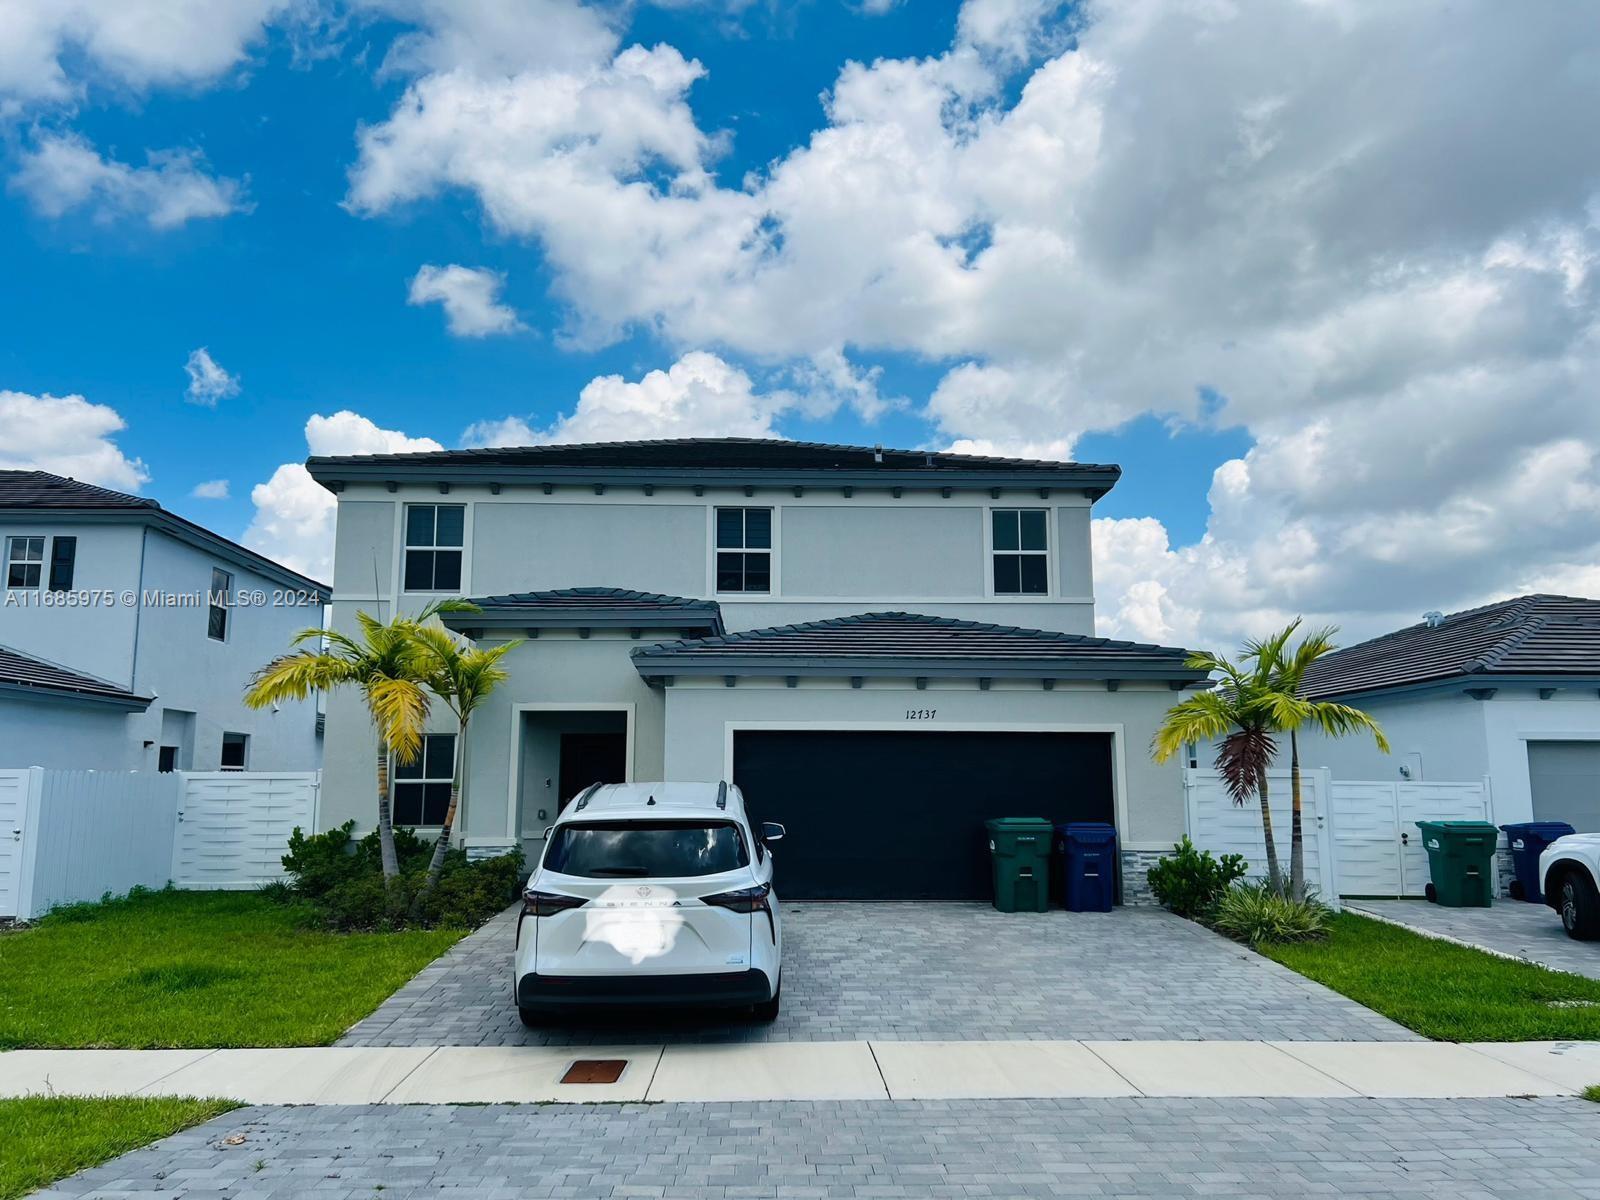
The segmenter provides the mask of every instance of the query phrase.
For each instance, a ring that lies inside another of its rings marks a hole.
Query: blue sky
[[[1368,632],[1421,612],[1528,587],[1594,587],[1597,425],[1581,402],[1595,382],[1596,137],[1571,111],[1596,96],[1593,73],[1557,69],[1595,46],[1594,30],[1551,13],[1510,21],[1489,4],[1354,5],[1345,24],[1260,2],[1151,23],[1135,0],[1084,10],[1040,0],[583,5],[577,0],[242,1],[229,26],[184,0],[129,0],[165,18],[113,29],[93,0],[21,2],[31,41],[0,29],[0,330],[0,389],[34,428],[1,458],[135,483],[169,507],[309,568],[326,555],[327,518],[283,467],[306,457],[308,419],[355,414],[322,435],[341,450],[351,435],[436,440],[745,433],[1121,462],[1125,482],[1097,508],[1105,631],[1167,639],[1232,636],[1301,610]],[[1490,469],[1545,472],[1553,496],[1512,518],[1474,509],[1461,478]],[[211,404],[186,400],[186,363],[202,347],[225,377]],[[457,321],[439,300],[407,303],[427,267],[465,269],[438,286],[467,306]],[[221,480],[228,498],[196,498],[196,485]],[[1502,179],[1512,148],[1527,178]],[[1359,62],[1365,89],[1343,92]]]

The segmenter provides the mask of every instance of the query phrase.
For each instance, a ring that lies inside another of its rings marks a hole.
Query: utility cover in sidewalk
[[[585,1060],[580,1059],[573,1062],[561,1079],[562,1084],[615,1084],[619,1079],[627,1065],[627,1060],[619,1059]]]

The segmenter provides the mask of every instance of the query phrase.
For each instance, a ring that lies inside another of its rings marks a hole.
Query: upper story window
[[[219,768],[224,771],[244,771],[247,766],[249,735],[237,732],[223,732]]]
[[[43,569],[45,538],[41,536],[15,536],[6,538],[6,587],[10,589],[34,589],[40,586]]]
[[[746,593],[768,593],[771,589],[772,513],[771,508],[716,508],[716,591],[721,592]]]
[[[459,591],[461,584],[465,510],[463,505],[407,504],[406,508],[403,588],[407,591]]]
[[[1047,512],[1042,509],[997,509],[992,512],[993,589],[996,595],[1043,595],[1048,593],[1048,565]]]
[[[215,567],[212,572],[211,585],[208,594],[208,617],[207,636],[213,640],[227,641],[233,575]]]
[[[52,539],[49,576],[49,591],[67,591],[72,589],[75,571],[76,536],[57,536]]]

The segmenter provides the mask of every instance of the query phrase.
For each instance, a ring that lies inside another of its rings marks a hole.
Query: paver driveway
[[[346,1045],[488,1045],[716,1041],[1067,1039],[1391,1040],[1416,1035],[1342,996],[1181,918],[1154,908],[1123,908],[1110,913],[1002,914],[983,904],[785,904],[783,1014],[768,1026],[735,1014],[632,1014],[554,1023],[533,1032],[522,1027],[512,1004],[510,974],[514,910],[509,910],[428,967],[341,1040]]]
[[[1559,914],[1544,905],[1510,900],[1497,901],[1489,908],[1453,908],[1427,902],[1426,900],[1362,900],[1349,903],[1348,908],[1393,920],[1422,932],[1442,935],[1559,970],[1600,979],[1600,942],[1581,942],[1566,936]]]
[[[445,1195],[487,1200],[628,1197],[680,1200],[793,1198],[1090,1196],[1288,1198],[1359,1195],[1369,1200],[1557,1197],[1600,1198],[1600,1108],[1577,1099],[1444,1101],[1114,1099],[1087,1101],[889,1102],[521,1107],[244,1109],[67,1180],[41,1195],[87,1197],[395,1198]]]

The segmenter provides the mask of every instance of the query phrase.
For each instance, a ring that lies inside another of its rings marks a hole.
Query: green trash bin
[[[993,905],[1002,912],[1041,912],[1047,910],[1049,894],[1049,866],[1053,844],[1053,825],[1044,818],[1006,817],[986,821],[993,873]]]
[[[1499,832],[1495,825],[1480,821],[1417,821],[1429,859],[1431,881],[1426,890],[1427,898],[1443,906],[1456,907],[1489,907],[1492,903],[1496,880],[1495,858]]]

